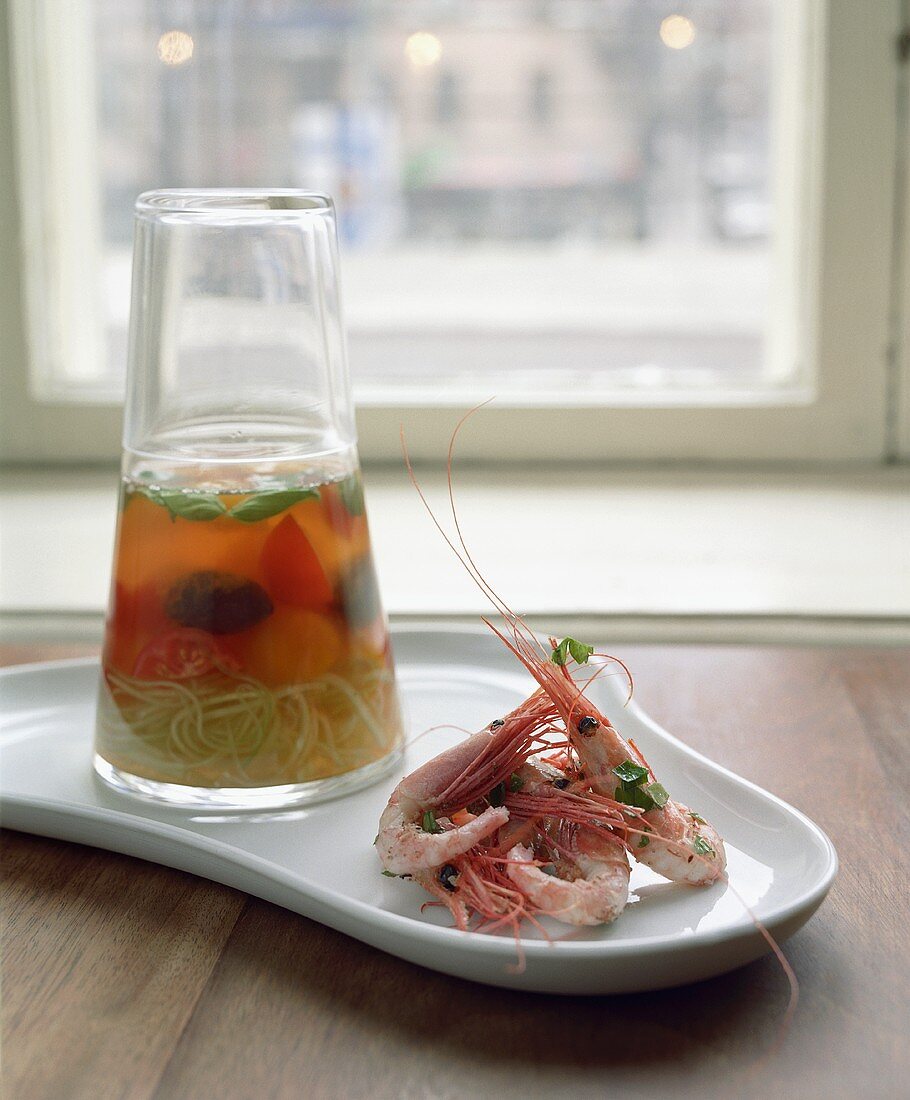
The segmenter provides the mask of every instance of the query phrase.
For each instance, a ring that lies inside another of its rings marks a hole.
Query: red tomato
[[[133,672],[135,676],[144,679],[184,680],[203,675],[217,668],[236,672],[239,668],[238,663],[216,640],[213,636],[201,630],[192,628],[175,628],[160,636],[144,648],[137,658]]]
[[[129,675],[135,664],[136,658],[146,642],[168,628],[168,621],[155,586],[150,584],[136,588],[128,587],[117,580],[110,609],[110,616],[107,623],[105,661]]]
[[[293,516],[288,515],[278,524],[265,541],[260,561],[269,593],[277,600],[290,605],[323,612],[332,604],[334,596],[328,577],[310,541]]]

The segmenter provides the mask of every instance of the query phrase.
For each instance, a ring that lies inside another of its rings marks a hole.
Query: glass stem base
[[[391,772],[403,755],[400,749],[360,769],[340,775],[305,783],[243,788],[205,788],[157,781],[123,771],[98,754],[94,754],[94,770],[104,782],[119,792],[149,801],[195,810],[246,810],[255,811],[281,809],[324,801],[346,795],[370,785]]]

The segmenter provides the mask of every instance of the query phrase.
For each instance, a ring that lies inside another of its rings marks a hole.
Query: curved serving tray
[[[553,993],[594,994],[650,990],[707,978],[750,962],[768,950],[743,902],[781,942],[804,924],[821,903],[837,872],[836,852],[825,834],[799,811],[692,751],[650,720],[635,703],[625,706],[625,679],[602,675],[590,689],[591,700],[640,746],[657,775],[673,795],[712,821],[726,839],[730,881],[703,890],[667,883],[640,865],[633,867],[630,904],[614,925],[578,931],[552,924],[553,943],[529,933],[521,942],[522,968],[511,936],[463,933],[448,926],[448,913],[419,909],[427,897],[415,884],[383,877],[372,844],[380,814],[399,772],[357,793],[309,807],[277,813],[181,811],[116,792],[97,779],[91,767],[97,661],[79,660],[8,669],[0,673],[2,777],[0,781],[0,812],[7,827],[109,849],[188,871],[267,899],[409,961],[459,977],[498,986]],[[399,770],[405,772],[514,707],[534,685],[495,637],[472,629],[407,626],[392,631],[410,737],[443,721],[459,728],[437,729],[412,743]]]

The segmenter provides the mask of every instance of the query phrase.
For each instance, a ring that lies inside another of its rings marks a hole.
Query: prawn
[[[509,797],[507,804],[515,820],[532,815],[537,824],[535,840],[531,842],[522,837],[509,849],[506,874],[537,911],[573,925],[592,925],[611,922],[622,912],[628,899],[630,867],[623,841],[610,830],[610,824],[623,825],[621,808],[615,803],[606,807],[612,818],[603,814],[604,807],[581,794],[570,791],[571,779],[546,760],[534,758],[516,773],[518,791]],[[537,815],[549,812],[553,815],[539,820]]]
[[[608,832],[571,826],[572,839],[560,845],[560,859],[542,866],[535,862],[535,852],[529,845],[519,844],[510,849],[506,873],[537,911],[573,925],[596,925],[613,921],[624,908],[628,897],[630,867],[624,846],[617,838]]]
[[[512,621],[511,639],[486,620],[488,626],[520,660],[556,706],[581,770],[595,793],[625,800],[642,810],[635,832],[638,837],[632,849],[634,857],[665,878],[698,886],[709,886],[725,874],[726,858],[722,837],[710,823],[667,795],[637,747],[624,739],[612,724],[584,695],[584,687],[577,684],[566,667],[541,658],[535,638],[533,644]],[[554,654],[557,650],[556,639],[550,639]]]
[[[528,758],[546,743],[540,737],[557,716],[549,697],[539,690],[504,718],[495,720],[488,727],[440,754],[400,781],[381,816],[375,845],[384,868],[393,875],[410,874],[441,866],[464,854],[509,822],[509,810],[503,805],[489,805],[458,825],[447,815],[478,801],[507,779]]]
[[[465,422],[481,405],[462,416],[450,437],[447,466],[448,495],[459,548],[439,522],[416,479],[401,429],[401,443],[409,476],[434,525],[479,589],[502,617],[510,636],[483,620],[527,668],[540,687],[517,711],[540,710],[533,736],[510,740],[510,731],[497,738],[494,733],[508,724],[500,720],[402,781],[392,798],[400,805],[406,798],[410,819],[387,806],[389,836],[383,841],[387,857],[414,841],[407,833],[422,797],[450,810],[463,797],[462,807],[444,822],[446,833],[460,833],[458,841],[448,840],[459,853],[449,864],[422,867],[410,875],[452,911],[457,927],[467,930],[472,913],[481,915],[483,931],[511,925],[522,966],[520,923],[526,918],[542,930],[536,914],[546,914],[574,924],[595,924],[614,919],[626,904],[629,876],[628,853],[668,879],[705,887],[725,877],[726,857],[722,838],[714,827],[681,803],[671,800],[633,740],[625,741],[609,720],[591,704],[566,667],[566,649],[577,659],[568,639],[547,653],[535,634],[483,578],[464,540],[455,506],[452,470],[455,441]],[[790,985],[790,999],[779,1038],[785,1033],[798,1001],[798,981],[776,941],[747,907],[756,925],[778,959]],[[496,775],[499,789],[509,775],[509,795],[495,804],[480,791]],[[542,739],[553,756],[536,757],[533,743]],[[438,854],[425,847],[420,860],[429,864]],[[563,740],[555,746],[544,739],[555,731]],[[482,832],[481,842],[465,848],[468,839]],[[629,678],[631,698],[632,677],[622,660],[617,662]],[[449,782],[432,793],[432,784]]]
[[[510,777],[511,792],[504,806],[501,825],[482,826],[485,836],[465,850],[454,842],[443,865],[420,867],[406,874],[451,911],[457,928],[467,930],[471,916],[478,915],[486,931],[510,924],[517,935],[521,920],[547,915],[573,925],[598,924],[613,920],[624,908],[628,895],[629,866],[622,841],[610,832],[607,820],[622,823],[622,817],[609,805],[607,818],[600,803],[576,796],[567,789],[573,781],[563,772],[537,757],[520,764]],[[454,822],[444,818],[446,829],[441,838],[469,837],[468,829],[480,826],[492,806],[475,815],[467,809],[454,813]],[[451,749],[430,763],[456,766],[456,753]],[[534,710],[541,700],[533,696],[520,707]],[[439,794],[421,799],[421,806],[431,800],[443,806]],[[425,854],[427,859],[438,859],[439,848]],[[478,735],[459,745],[468,756],[468,746]]]
[[[501,615],[511,638],[487,620],[483,620],[528,670],[554,706],[564,726],[565,734],[593,791],[603,797],[619,796],[640,812],[626,830],[626,845],[635,837],[634,857],[670,880],[701,886],[711,885],[725,875],[726,855],[720,834],[709,823],[681,803],[671,800],[636,747],[625,741],[611,723],[584,697],[585,685],[577,685],[566,666],[566,656],[556,663],[558,648],[554,639],[549,639],[553,649],[549,655],[529,627],[490,586],[478,568],[466,544],[455,507],[452,467],[455,439],[473,410],[461,418],[450,438],[447,465],[448,496],[459,548],[442,526],[427,501],[414,474],[402,432],[401,442],[409,476],[434,525],[480,590]],[[631,764],[630,780],[622,780],[616,769]],[[608,658],[617,662],[633,682],[626,665],[617,658]]]

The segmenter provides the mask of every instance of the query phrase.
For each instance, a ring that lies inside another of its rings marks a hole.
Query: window
[[[445,69],[440,72],[437,89],[437,122],[442,126],[450,126],[457,123],[461,112],[460,97],[460,79],[458,74],[453,71]]]
[[[530,114],[536,125],[542,128],[550,126],[554,119],[554,91],[552,74],[544,69],[539,69],[532,74],[531,87]]]
[[[886,0],[862,12],[844,0],[458,0],[444,4],[397,0],[249,0],[229,5],[209,0],[174,6],[151,0],[89,0],[79,5],[9,0],[15,80],[20,218],[26,243],[25,302],[29,353],[12,382],[11,454],[26,456],[50,423],[60,453],[92,457],[112,446],[125,354],[133,198],[151,186],[296,185],[329,191],[338,200],[351,357],[364,453],[392,454],[402,410],[419,409],[415,446],[437,455],[454,407],[496,396],[496,431],[465,447],[480,457],[560,457],[584,435],[586,454],[625,458],[881,458],[887,448],[889,309],[897,119],[899,1]]]

